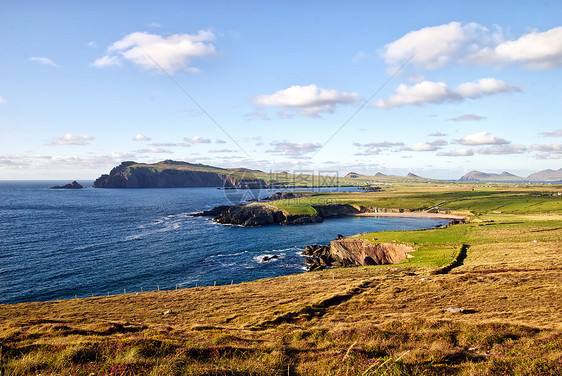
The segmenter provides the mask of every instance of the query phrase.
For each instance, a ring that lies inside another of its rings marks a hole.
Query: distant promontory
[[[261,171],[245,169],[223,169],[211,166],[168,160],[152,164],[147,164],[130,161],[124,162],[112,169],[110,173],[100,176],[94,183],[94,188],[163,188],[186,187],[220,187],[231,188],[235,187],[252,188],[258,188],[265,185],[265,181],[257,176]]]

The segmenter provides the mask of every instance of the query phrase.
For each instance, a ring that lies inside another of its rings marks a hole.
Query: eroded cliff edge
[[[94,183],[94,188],[164,188],[187,187],[223,187],[228,188],[239,187],[248,189],[255,188],[261,188],[266,186],[266,182],[260,179],[256,179],[250,173],[251,179],[240,178],[241,174],[235,174],[227,170],[215,170],[210,166],[201,166],[188,163],[167,160],[153,165],[147,165],[130,161],[121,163],[120,165],[112,169],[110,173],[100,176]]]
[[[309,271],[319,270],[330,267],[343,267],[372,265],[393,264],[398,263],[406,258],[410,252],[415,250],[410,247],[402,244],[382,243],[369,243],[366,239],[348,238],[340,236],[335,240],[331,241],[330,245],[312,245],[305,248],[303,255],[307,256],[306,261]]]

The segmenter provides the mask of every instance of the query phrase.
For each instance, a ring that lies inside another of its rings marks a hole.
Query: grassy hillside
[[[437,211],[469,213],[475,215],[498,212],[515,214],[548,213],[562,212],[562,197],[557,194],[562,191],[562,186],[543,186],[523,185],[507,187],[502,185],[490,186],[482,184],[464,185],[419,185],[415,186],[399,185],[388,187],[382,192],[334,193],[314,193],[310,196],[291,200],[284,200],[270,203],[291,213],[306,211],[308,206],[331,204],[347,204],[351,205],[393,209],[403,209],[413,211]]]
[[[132,293],[116,296],[0,306],[0,367],[3,375],[420,375],[560,375],[562,367],[562,212],[557,201],[527,201],[530,189],[504,191],[439,189],[432,193],[424,189],[408,190],[396,189],[394,198],[387,190],[385,200],[393,204],[411,202],[411,207],[428,206],[464,192],[466,200],[456,200],[462,210],[474,210],[473,202],[483,214],[474,222],[426,231],[368,233],[356,235],[374,242],[396,242],[410,244],[416,250],[400,264],[327,270],[228,286],[204,287],[171,291]],[[498,207],[535,214],[493,214]],[[379,197],[365,193],[365,202],[381,202]],[[348,199],[361,203],[360,197],[353,195]]]

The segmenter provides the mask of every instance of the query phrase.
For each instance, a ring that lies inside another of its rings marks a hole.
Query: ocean
[[[76,190],[53,190],[48,187],[69,183],[57,181],[2,181],[0,185],[0,303],[42,301],[80,297],[148,291],[235,283],[305,272],[304,257],[299,254],[310,244],[326,244],[340,234],[346,236],[364,232],[422,229],[449,222],[442,219],[370,217],[351,217],[326,220],[322,223],[296,226],[272,226],[249,228],[216,224],[210,218],[189,216],[190,214],[248,197],[247,193],[209,188],[131,189],[91,189],[92,182],[79,182],[87,188]],[[256,196],[265,198],[278,190],[251,191]],[[263,263],[264,256],[279,256]]]

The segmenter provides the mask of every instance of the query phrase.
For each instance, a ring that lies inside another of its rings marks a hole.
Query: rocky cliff
[[[161,162],[154,165],[146,165],[128,161],[130,162],[124,162],[111,170],[110,174],[105,174],[98,178],[94,183],[94,187],[99,188],[162,188],[185,187],[222,187],[229,188],[238,187],[249,188],[262,187],[266,185],[265,181],[258,179],[246,179],[240,178],[239,174],[234,174],[226,170],[213,171],[210,167],[206,170],[195,165],[187,163],[168,161]]]
[[[408,253],[414,251],[414,249],[405,245],[386,243],[368,243],[365,239],[347,238],[340,236],[328,245],[312,245],[307,247],[302,254],[308,256],[306,262],[310,271],[319,270],[328,267],[343,267],[373,265],[392,264],[397,263],[403,260],[407,257]]]
[[[216,207],[210,210],[195,214],[195,216],[212,216],[215,221],[222,224],[230,224],[246,226],[256,226],[276,224],[287,225],[291,225],[322,222],[326,218],[330,218],[348,216],[360,213],[360,210],[350,205],[342,205],[338,204],[317,206],[313,206],[318,215],[292,215],[271,205],[264,203],[252,203],[244,205],[224,206]]]

